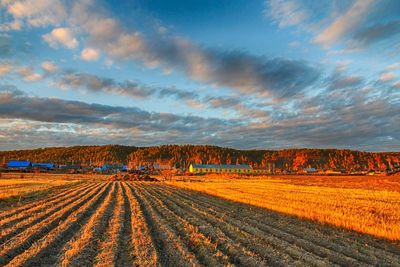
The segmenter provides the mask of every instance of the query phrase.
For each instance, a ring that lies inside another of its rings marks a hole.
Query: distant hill
[[[0,160],[9,160],[14,159],[23,160],[27,160],[35,162],[51,162],[59,164],[81,164],[90,165],[88,164],[99,165],[109,162],[121,163],[126,161],[128,155],[136,150],[137,148],[132,146],[110,145],[106,145],[104,146],[83,146],[61,147],[52,147],[40,149],[28,150],[0,151]]]
[[[100,165],[106,163],[130,163],[134,165],[150,161],[162,162],[177,166],[185,167],[192,163],[215,164],[249,164],[256,167],[265,167],[269,162],[274,162],[277,168],[296,170],[308,167],[313,167],[319,169],[333,169],[362,170],[377,169],[384,170],[400,162],[400,152],[383,152],[377,153],[337,149],[295,149],[273,150],[240,150],[207,145],[167,145],[148,147],[141,147],[114,145],[108,145],[104,146],[81,146],[49,148],[30,150],[6,151],[0,152],[0,160],[8,160],[13,159],[28,160],[38,162],[43,162],[47,161],[60,164],[67,163]]]

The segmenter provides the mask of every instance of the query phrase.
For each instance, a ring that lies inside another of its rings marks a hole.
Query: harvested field
[[[360,266],[377,265],[400,266],[400,246],[395,243],[297,218],[241,203],[234,202],[194,191],[160,183],[142,182],[93,182],[87,181],[55,191],[49,195],[41,195],[34,201],[13,207],[2,207],[0,211],[0,266],[297,266],[324,266],[329,265]]]
[[[378,177],[368,176],[273,176],[256,179],[243,179],[239,180],[219,179],[191,182],[173,182],[172,184],[181,188],[191,189],[228,199],[288,214],[329,224],[391,240],[400,241],[400,181],[398,177],[392,176],[382,176]]]
[[[80,184],[83,180],[76,176],[71,177],[66,175],[53,175],[28,173],[24,174],[16,173],[0,173],[0,207],[9,205],[13,205],[43,196],[54,193],[56,191]]]

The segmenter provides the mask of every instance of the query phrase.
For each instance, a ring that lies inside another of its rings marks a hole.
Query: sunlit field
[[[195,190],[223,198],[256,206],[325,223],[392,240],[400,240],[400,176],[389,177],[385,176],[380,177],[366,176],[283,176],[279,177],[275,176],[263,178],[239,180],[211,178],[205,176],[194,182],[172,182],[173,185],[182,188]]]
[[[51,191],[55,191],[64,188],[80,183],[82,180],[77,177],[71,177],[67,175],[54,175],[26,173],[27,174],[13,173],[2,173],[0,180],[0,206],[9,203],[15,204],[21,201],[24,201],[29,198],[33,198],[38,195],[51,193]]]
[[[49,175],[38,178],[38,191],[20,191],[36,193],[24,202],[10,201],[0,207],[0,266],[297,266],[352,266],[367,265],[400,266],[400,248],[398,242],[386,240],[285,214],[302,211],[309,219],[312,215],[320,221],[324,213],[327,221],[337,218],[339,207],[333,210],[337,216],[329,217],[329,210],[325,213],[321,210],[322,206],[332,208],[338,197],[342,198],[354,221],[359,213],[349,207],[351,199],[355,202],[355,207],[360,207],[364,202],[377,209],[383,208],[377,199],[388,201],[389,197],[397,198],[398,191],[358,189],[354,188],[338,189],[337,195],[332,185],[325,186],[317,180],[309,179],[306,183],[297,179],[226,180],[202,182],[174,182],[170,184],[159,182],[105,181],[104,176],[77,175],[54,176],[54,182]],[[37,181],[28,178],[12,179],[3,176],[0,180],[2,185],[25,184],[29,187]],[[352,190],[358,194],[350,198],[342,196],[341,190]],[[391,221],[382,220],[386,226],[391,223],[395,230],[394,222],[397,218],[395,212]],[[371,210],[367,210],[366,216],[375,219]],[[373,197],[369,199],[364,195],[373,190]],[[227,198],[218,197],[198,191],[204,191]],[[387,209],[394,208],[395,203],[388,203]],[[275,199],[276,205],[266,205]],[[285,213],[272,211],[281,208]],[[396,231],[384,233],[395,235]],[[331,202],[325,194],[332,196]],[[386,210],[382,214],[391,214]]]

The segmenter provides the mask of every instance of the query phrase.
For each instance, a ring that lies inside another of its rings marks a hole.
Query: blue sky
[[[0,0],[0,150],[72,145],[119,144],[144,146],[170,143],[181,144],[212,144],[246,149],[261,148],[277,149],[290,147],[343,148],[373,151],[400,151],[400,3],[396,0],[345,0],[327,1],[293,0],[150,1],[146,0],[124,1]]]

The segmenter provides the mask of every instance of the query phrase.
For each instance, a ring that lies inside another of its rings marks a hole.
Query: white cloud
[[[85,0],[81,1],[75,1],[71,7],[71,12],[70,16],[69,21],[72,25],[80,28],[90,34],[91,41],[95,43],[100,42],[113,41],[114,38],[122,33],[121,28],[117,20],[109,17],[100,9],[98,8],[98,4],[92,0]]]
[[[90,48],[86,48],[82,50],[81,55],[81,59],[85,60],[86,61],[94,61],[98,60],[99,56],[100,56],[100,52],[96,49]]]
[[[21,67],[17,70],[18,72],[18,73],[25,81],[32,82],[38,81],[44,78],[43,77],[41,74],[36,73],[29,67]]]
[[[22,27],[21,21],[17,20],[12,20],[14,21],[7,22],[0,24],[0,31],[6,32],[9,31],[16,30],[20,30]]]
[[[74,36],[72,30],[68,28],[55,28],[49,33],[42,36],[44,41],[46,41],[51,47],[56,48],[57,48],[59,44],[61,44],[66,47],[72,49],[76,48],[78,46],[78,42]]]
[[[396,75],[392,72],[387,72],[383,73],[380,77],[379,80],[384,81],[390,81],[395,79],[396,77]]]
[[[309,18],[309,14],[302,6],[299,1],[295,0],[271,0],[267,2],[267,8],[265,13],[278,23],[279,27],[284,27],[296,25],[303,22]]]
[[[146,50],[146,44],[143,37],[140,33],[134,33],[132,34],[124,34],[120,36],[119,37],[115,42],[111,43],[106,46],[107,52],[111,55],[118,58],[124,58],[129,57],[136,54],[140,54],[142,51]]]
[[[386,67],[385,70],[389,72],[399,70],[400,68],[400,63],[396,63],[392,64]]]
[[[16,20],[21,20],[26,21],[29,26],[35,27],[39,27],[49,25],[57,25],[67,17],[65,8],[60,0],[21,0],[19,1],[7,1],[3,3],[7,8],[8,13],[12,15]]]
[[[50,61],[46,61],[42,63],[41,66],[44,71],[48,73],[52,73],[56,72],[58,68],[55,64],[55,63]]]
[[[314,39],[315,43],[328,47],[342,38],[351,31],[358,27],[365,18],[368,12],[375,2],[375,0],[356,0],[354,4],[342,15],[338,17]]]
[[[4,76],[11,72],[12,67],[10,63],[4,63],[0,62],[0,77]]]

